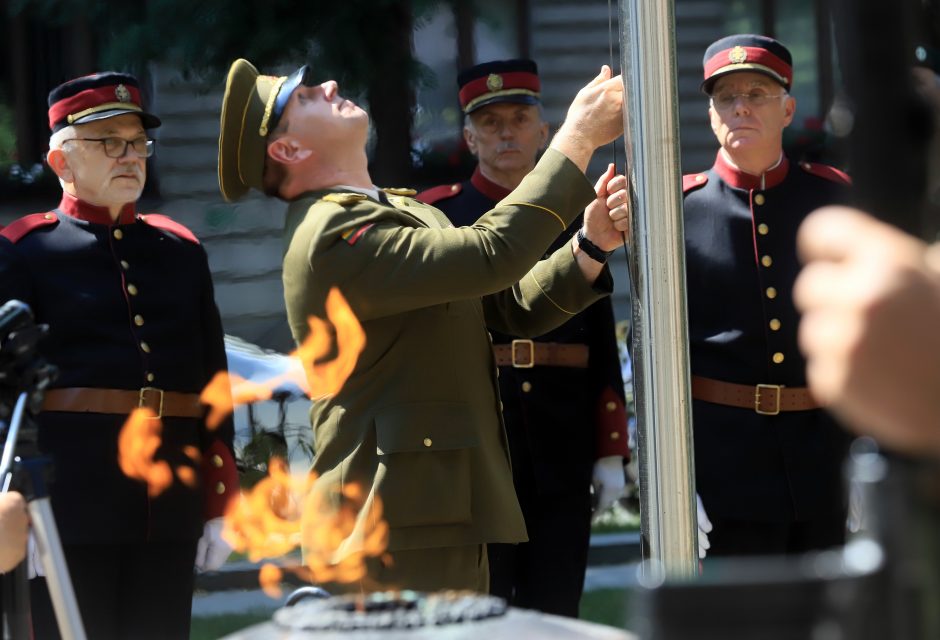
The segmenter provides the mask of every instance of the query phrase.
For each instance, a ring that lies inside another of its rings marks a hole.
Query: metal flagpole
[[[633,213],[630,267],[632,274],[634,381],[638,426],[641,521],[645,557],[659,562],[667,577],[695,576],[698,562],[687,321],[676,71],[674,0],[621,0],[621,59],[626,91],[625,143]]]

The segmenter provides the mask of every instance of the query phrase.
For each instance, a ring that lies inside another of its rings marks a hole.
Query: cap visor
[[[140,111],[128,109],[113,109],[102,111],[85,116],[75,120],[71,123],[72,125],[89,123],[89,122],[102,120],[126,114],[131,114],[136,115],[140,118],[142,125],[145,129],[149,129],[158,128],[162,124],[159,118],[151,114]]]
[[[533,96],[527,95],[508,95],[504,96],[497,96],[484,100],[473,106],[473,108],[465,112],[469,114],[487,105],[497,103],[511,103],[533,105],[539,104],[539,99]]]

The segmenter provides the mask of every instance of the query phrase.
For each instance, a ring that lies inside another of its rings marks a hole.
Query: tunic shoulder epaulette
[[[844,172],[832,166],[817,163],[801,162],[800,167],[808,173],[838,183],[848,185],[852,185],[852,180],[850,176]]]
[[[382,191],[389,195],[408,197],[413,197],[417,194],[416,190],[409,188],[383,188]]]
[[[322,196],[322,200],[338,204],[342,206],[348,206],[359,202],[368,198],[365,194],[353,192],[347,193],[328,193]]]
[[[53,213],[35,213],[20,218],[4,228],[0,232],[0,236],[4,237],[13,243],[17,242],[34,230],[46,226],[52,226],[58,224],[58,217]]]
[[[695,189],[705,185],[707,183],[708,179],[707,175],[703,173],[698,173],[696,174],[688,174],[683,176],[683,193],[685,194]]]
[[[461,183],[440,185],[421,192],[416,195],[415,199],[426,204],[432,205],[441,200],[458,195],[462,189]]]
[[[140,215],[139,219],[143,222],[149,225],[171,233],[181,238],[196,244],[200,244],[198,238],[185,226],[166,216],[159,214],[147,214],[145,215]]]

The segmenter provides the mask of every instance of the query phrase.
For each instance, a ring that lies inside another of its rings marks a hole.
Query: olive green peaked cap
[[[218,161],[218,174],[220,189],[226,201],[233,201],[242,197],[252,188],[261,190],[269,121],[278,93],[287,78],[262,75],[251,63],[244,59],[238,59],[231,65],[227,78],[221,113]]]

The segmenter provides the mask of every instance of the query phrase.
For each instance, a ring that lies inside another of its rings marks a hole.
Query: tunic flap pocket
[[[383,409],[376,417],[377,454],[382,455],[395,453],[465,449],[478,446],[479,441],[466,407],[460,403],[421,403],[395,406]]]

